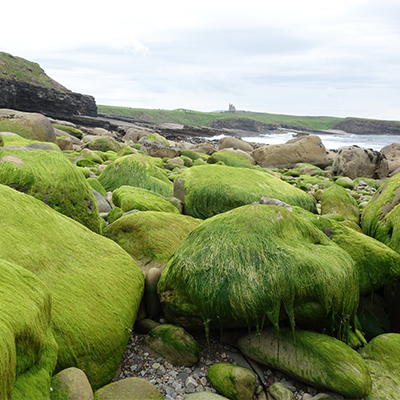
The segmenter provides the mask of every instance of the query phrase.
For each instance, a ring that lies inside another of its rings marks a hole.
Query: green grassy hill
[[[27,60],[20,57],[16,57],[4,52],[0,52],[0,79],[4,79],[14,81],[19,83],[23,82],[41,86],[50,87],[67,93],[69,90],[48,76],[46,74],[39,64]]]
[[[160,123],[166,122],[182,124],[192,126],[210,126],[211,122],[222,120],[241,118],[251,119],[263,123],[275,123],[311,129],[323,130],[330,129],[344,120],[344,118],[328,117],[320,117],[298,116],[275,114],[250,112],[242,113],[223,113],[201,112],[182,109],[175,110],[145,109],[122,107],[98,105],[98,112],[100,113],[126,116],[146,121]]]

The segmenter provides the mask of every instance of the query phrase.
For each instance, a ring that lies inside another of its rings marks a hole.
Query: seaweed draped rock
[[[261,326],[269,320],[277,328],[281,317],[288,316],[292,327],[295,323],[309,327],[325,325],[336,330],[335,335],[340,337],[345,333],[357,310],[359,295],[358,279],[356,275],[352,258],[311,223],[279,206],[254,204],[241,207],[213,217],[205,221],[192,231],[181,243],[167,264],[158,284],[158,293],[167,319],[186,328],[201,328],[204,324],[212,328],[229,328],[241,326]]]
[[[219,165],[205,165],[203,166],[195,166],[185,170],[175,182],[174,187],[174,195],[185,203],[186,213],[196,218],[205,219],[244,205],[259,201],[263,197],[274,198],[285,202],[292,206],[298,206],[317,214],[315,199],[307,193],[288,184],[264,170],[260,170]]]
[[[59,348],[55,372],[74,366],[83,370],[87,375],[92,387],[96,389],[111,381],[117,369],[128,342],[144,290],[144,277],[142,271],[127,253],[113,241],[94,233],[79,223],[55,211],[34,197],[22,193],[0,184],[0,229],[1,233],[0,248],[1,259],[20,266],[34,273],[46,286],[51,296],[51,322],[55,339]]]

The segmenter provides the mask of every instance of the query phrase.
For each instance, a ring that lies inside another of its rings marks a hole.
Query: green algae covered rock
[[[372,391],[367,398],[368,400],[399,399],[400,375],[400,335],[395,333],[389,333],[380,335],[371,340],[371,342],[359,351],[365,362],[371,375],[372,383],[373,381]]]
[[[97,178],[92,178],[90,177],[86,179],[87,182],[90,186],[92,188],[102,195],[103,197],[106,195],[106,191],[102,185],[99,182]]]
[[[359,223],[360,217],[360,212],[357,206],[357,202],[355,200],[345,189],[338,185],[334,185],[324,191],[321,200],[321,214],[340,214],[346,219],[354,222]]]
[[[192,167],[182,172],[180,177],[175,181],[174,190],[174,196],[182,200],[185,204],[186,213],[196,218],[205,219],[217,214],[222,213],[237,207],[259,201],[261,197],[276,198],[289,204],[299,206],[317,214],[315,198],[268,173],[254,169],[238,168],[221,165],[205,165]]]
[[[329,389],[351,398],[362,398],[368,396],[371,391],[371,379],[366,365],[362,357],[354,350],[342,342],[327,335],[309,331],[284,329],[280,330],[278,335],[276,331],[270,328],[258,333],[254,332],[239,339],[238,345],[242,353],[253,360],[286,373],[306,383]]]
[[[147,158],[143,156],[134,154],[118,158],[118,159],[113,162],[103,171],[99,177],[99,181],[107,191],[112,191],[124,185],[138,187],[154,191],[168,198],[172,197],[173,193],[173,184],[169,180],[165,171],[157,167]]]
[[[199,328],[204,325],[219,328],[231,328],[239,326],[260,326],[269,320],[277,327],[280,313],[286,313],[292,323],[309,325],[331,323],[336,327],[338,337],[347,329],[340,320],[354,317],[357,309],[359,295],[358,282],[351,257],[311,223],[282,207],[256,204],[241,207],[213,217],[203,222],[184,239],[168,262],[158,284],[158,293],[167,318],[176,324],[188,328]]]
[[[142,211],[158,211],[167,212],[175,214],[179,214],[179,210],[161,195],[153,191],[136,187],[128,186],[121,186],[113,191],[112,198],[114,205],[120,207],[125,212],[136,209]]]
[[[222,162],[226,165],[234,167],[247,168],[252,168],[252,164],[249,158],[242,154],[240,154],[230,151],[221,151],[213,153],[208,159],[207,163],[211,164],[215,164],[218,162]]]
[[[351,178],[347,177],[340,177],[334,182],[338,185],[346,189],[354,189],[355,185],[355,183]]]
[[[44,202],[57,211],[79,222],[95,232],[100,233],[100,218],[96,202],[91,190],[84,177],[76,167],[60,152],[54,151],[10,149],[0,149],[0,184],[7,185],[17,190],[28,194]]]
[[[111,151],[117,153],[122,148],[121,144],[114,139],[110,137],[101,137],[91,140],[86,146],[91,150],[96,150],[104,152]]]
[[[206,392],[194,393],[190,394],[185,397],[185,400],[226,400],[226,397],[221,396],[217,394],[211,392],[205,391]]]
[[[220,393],[230,399],[241,400],[245,400],[252,399],[253,397],[256,386],[256,375],[251,370],[247,368],[226,363],[219,363],[211,366],[208,371],[208,377],[213,385],[217,390]]]
[[[362,213],[361,222],[361,227],[366,234],[373,237],[399,253],[400,253],[400,206],[400,174],[396,174],[380,187],[364,209]]]
[[[199,346],[192,336],[182,328],[180,327],[169,324],[162,324],[152,329],[146,337],[144,343],[147,346],[153,351],[174,365],[185,366],[190,367],[198,361],[199,357]]]
[[[133,377],[132,377],[114,382],[98,390],[94,394],[94,400],[164,400],[164,396],[160,392],[153,384],[144,379]]]
[[[71,367],[61,371],[53,376],[51,383],[51,400],[93,400],[93,391],[85,373],[81,370],[75,367]]]
[[[0,184],[0,229],[1,233],[0,248],[1,259],[18,265],[32,272],[47,286],[52,298],[52,323],[55,339],[59,347],[56,372],[72,366],[82,369],[86,374],[92,386],[96,389],[107,383],[113,378],[126,348],[144,290],[144,279],[142,271],[127,253],[111,240],[94,233],[75,221],[56,212],[42,202],[30,196],[24,194]]]
[[[4,253],[1,253],[0,264],[0,305],[1,309],[0,328],[0,353],[1,357],[0,368],[0,399],[50,399],[49,389],[51,377],[56,364],[57,356],[57,347],[51,329],[51,297],[49,291],[39,278],[29,271],[15,264],[5,261]],[[4,235],[2,231],[2,240]]]
[[[400,278],[400,254],[391,249],[384,244],[364,234],[358,226],[350,221],[335,222],[325,231],[332,239],[336,243],[347,252],[348,252],[355,262],[355,266],[359,279],[360,294],[367,294],[377,290],[383,286],[391,284]]]
[[[192,230],[202,222],[189,216],[158,211],[147,211],[132,213],[121,217],[111,224],[104,230],[103,235],[111,239],[117,243],[135,259],[142,259],[144,258],[166,263],[179,244]]]

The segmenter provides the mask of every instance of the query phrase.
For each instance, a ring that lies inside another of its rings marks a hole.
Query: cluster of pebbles
[[[296,400],[310,400],[320,392],[330,396],[335,400],[344,400],[344,397],[336,393],[324,391],[298,381],[278,371],[245,359],[234,347],[220,342],[219,338],[211,334],[208,344],[203,333],[195,336],[200,348],[200,354],[199,361],[191,367],[175,366],[144,347],[143,342],[146,335],[133,331],[118,371],[114,380],[119,380],[131,377],[137,377],[145,379],[157,387],[166,400],[183,400],[187,394],[208,391],[217,393],[207,376],[209,367],[218,363],[228,363],[248,367],[256,373],[257,379],[257,388],[253,400],[268,399],[264,394],[273,383],[280,382],[292,391]]]

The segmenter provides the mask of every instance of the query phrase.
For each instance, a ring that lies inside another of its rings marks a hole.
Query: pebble
[[[219,362],[237,364],[230,354],[238,354],[237,350],[227,345],[221,344],[217,338],[211,335],[209,346],[203,334],[194,335],[200,347],[200,360],[191,368],[187,367],[175,366],[158,356],[154,356],[143,350],[142,346],[145,335],[133,331],[120,366],[120,373],[114,380],[124,379],[130,377],[139,377],[147,380],[157,387],[166,400],[183,400],[190,393],[210,392],[217,393],[207,377],[209,366]],[[280,382],[293,392],[295,400],[310,400],[318,393],[328,393],[337,400],[347,400],[341,395],[328,391],[323,391],[295,380],[281,372],[259,364],[257,371],[262,374],[263,386],[260,377],[256,378],[259,389],[252,400],[256,400],[271,385],[276,382]]]

